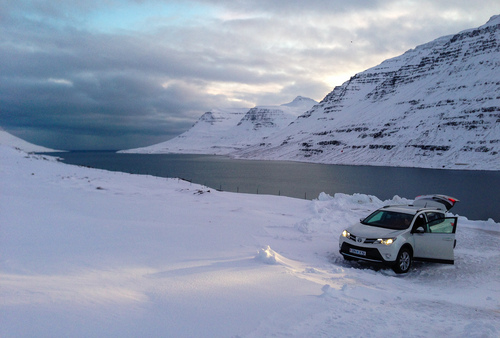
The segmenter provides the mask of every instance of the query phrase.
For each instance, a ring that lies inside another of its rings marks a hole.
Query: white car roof
[[[389,205],[391,206],[386,206],[378,210],[384,210],[402,213],[408,214],[415,215],[418,211],[423,210],[438,212],[442,213],[445,211],[432,208],[423,208],[419,206],[405,205]]]

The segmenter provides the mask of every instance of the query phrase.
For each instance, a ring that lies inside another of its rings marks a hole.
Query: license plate
[[[363,256],[366,256],[366,252],[364,251],[359,250],[351,248],[349,250],[350,254],[351,253]]]

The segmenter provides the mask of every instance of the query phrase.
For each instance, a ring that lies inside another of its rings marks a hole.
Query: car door
[[[414,257],[417,258],[445,263],[454,264],[454,257],[455,235],[457,223],[457,217],[447,217],[433,220],[427,223],[425,227],[425,232],[413,232],[414,246]]]

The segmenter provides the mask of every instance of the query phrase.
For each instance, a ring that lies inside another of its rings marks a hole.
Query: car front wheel
[[[407,248],[402,248],[398,254],[395,265],[393,266],[393,270],[397,273],[407,273],[409,270],[411,266],[412,262],[412,258],[410,250]]]

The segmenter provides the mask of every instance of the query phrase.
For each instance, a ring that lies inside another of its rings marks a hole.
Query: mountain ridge
[[[251,108],[213,109],[203,114],[191,129],[172,139],[152,146],[122,151],[124,153],[181,153],[226,155],[253,145],[260,142],[264,138],[285,127],[305,111],[318,102],[309,98],[298,96],[291,102],[277,106],[258,106]]]

